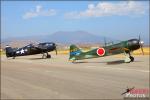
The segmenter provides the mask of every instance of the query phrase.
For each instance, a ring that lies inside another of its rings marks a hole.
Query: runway
[[[52,59],[41,59],[41,55],[33,55],[35,56],[18,57],[15,59],[8,59],[4,56],[1,56],[1,98],[4,99],[123,99],[124,95],[120,95],[125,91],[127,87],[134,87],[137,89],[149,89],[149,55],[142,56],[135,56],[135,62],[129,63],[123,63],[124,56],[113,56],[91,59],[83,60],[78,62],[74,64],[68,61],[68,55],[52,55]]]

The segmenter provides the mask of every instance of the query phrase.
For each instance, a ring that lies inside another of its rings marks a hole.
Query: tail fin
[[[8,45],[7,44],[5,49],[6,51],[6,57],[14,57],[14,53],[15,53],[13,49]]]
[[[68,59],[71,59],[75,56],[79,55],[79,54],[83,52],[75,45],[71,45],[70,48],[70,58]]]

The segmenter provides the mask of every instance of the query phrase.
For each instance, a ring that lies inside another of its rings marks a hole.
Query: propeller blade
[[[57,45],[54,43],[56,55],[57,55]]]
[[[140,34],[139,36],[139,42],[141,39]]]
[[[143,55],[144,55],[143,47],[144,46],[140,45],[141,50]]]
[[[139,34],[139,44],[143,55],[144,55],[143,46],[144,42],[142,40],[141,42],[141,38]]]
[[[56,54],[57,56],[57,49],[55,49]]]

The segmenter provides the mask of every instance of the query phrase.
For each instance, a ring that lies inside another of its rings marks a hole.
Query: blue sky
[[[148,39],[149,33],[149,2],[147,1],[105,1],[107,2],[101,1],[2,1],[1,4],[1,32],[2,38],[17,37],[40,35],[51,34],[58,31],[76,31],[81,30],[89,32],[93,34],[106,36],[109,37],[120,39],[126,39],[138,37],[139,34],[141,34],[143,39]]]

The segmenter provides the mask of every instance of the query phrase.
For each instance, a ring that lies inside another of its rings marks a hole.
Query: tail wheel
[[[75,60],[73,60],[72,63],[75,63]]]
[[[132,63],[134,61],[134,57],[130,56],[129,59],[130,57]]]

